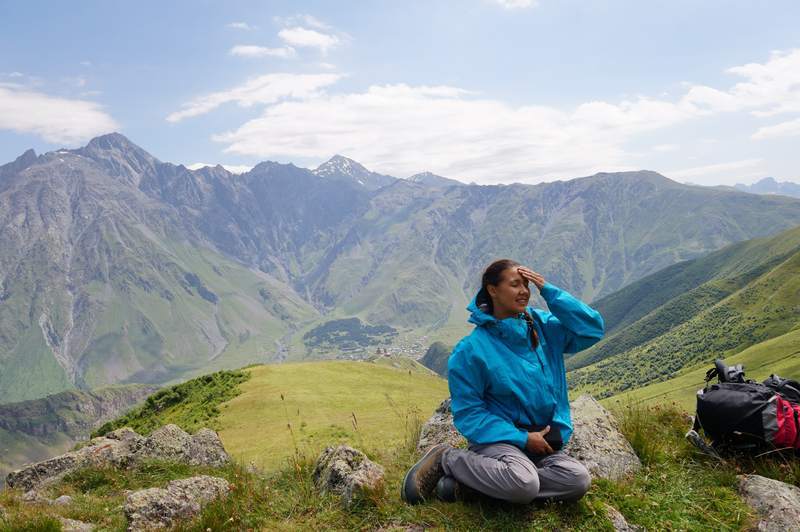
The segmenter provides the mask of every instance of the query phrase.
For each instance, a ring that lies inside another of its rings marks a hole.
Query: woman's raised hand
[[[517,267],[519,273],[522,277],[528,281],[533,283],[540,291],[545,283],[544,277],[540,274],[524,266]]]

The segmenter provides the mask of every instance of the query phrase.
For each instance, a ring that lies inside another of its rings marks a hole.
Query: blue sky
[[[616,170],[651,168],[679,181],[706,184],[748,183],[769,175],[785,181],[800,181],[800,2],[674,1],[670,2],[515,0],[312,2],[290,1],[74,2],[0,1],[0,162],[10,161],[31,146],[39,152],[82,145],[95,135],[117,130],[162,160],[182,164],[216,163],[245,168],[267,159],[313,167],[339,152],[375,170],[403,177],[426,170],[463,180],[482,183],[551,181]]]

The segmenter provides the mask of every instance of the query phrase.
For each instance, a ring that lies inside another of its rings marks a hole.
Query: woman
[[[565,291],[545,281],[543,276],[510,259],[494,261],[483,273],[481,289],[467,308],[474,330],[456,345],[448,361],[448,381],[455,427],[468,439],[468,449],[457,449],[445,444],[435,445],[406,473],[401,490],[402,499],[413,504],[435,496],[447,501],[457,500],[469,488],[495,498],[517,503],[528,503],[536,499],[577,500],[587,492],[590,482],[589,472],[581,463],[560,451],[572,435],[572,428],[563,354],[579,352],[599,341],[604,333],[604,321],[598,312]],[[527,306],[530,296],[529,282],[535,284],[551,312]]]

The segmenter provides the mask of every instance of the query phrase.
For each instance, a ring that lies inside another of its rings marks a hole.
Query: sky
[[[752,183],[766,176],[800,183],[800,1],[784,0],[765,2],[726,0],[685,1],[541,0],[224,1],[51,2],[0,0],[0,163],[11,161],[30,147],[40,152],[83,146],[93,137],[117,130],[161,160],[191,166],[219,163],[240,172],[266,159],[313,168],[337,153],[355,159],[374,171],[404,177],[424,171],[479,184],[552,181],[590,175],[598,171],[654,170],[678,181],[706,185]]]

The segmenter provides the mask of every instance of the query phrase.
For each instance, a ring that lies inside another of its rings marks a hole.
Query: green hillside
[[[146,424],[176,422],[196,428],[193,413],[204,417],[208,403],[227,398],[208,421],[220,428],[221,438],[238,463],[218,470],[152,462],[131,470],[87,469],[42,492],[47,496],[68,493],[77,499],[76,505],[30,505],[19,501],[23,494],[10,489],[0,493],[0,504],[9,510],[5,520],[0,519],[0,530],[59,528],[53,524],[58,515],[94,523],[101,529],[124,530],[125,520],[121,507],[127,489],[137,489],[200,473],[223,476],[236,486],[227,500],[208,505],[197,520],[187,524],[186,530],[250,529],[262,530],[388,530],[418,527],[446,530],[612,530],[605,504],[616,507],[630,523],[651,530],[664,529],[665,522],[673,530],[749,530],[756,518],[736,493],[737,473],[746,470],[799,484],[800,471],[765,458],[746,464],[713,461],[697,454],[682,436],[686,428],[685,414],[673,408],[615,407],[621,428],[645,466],[631,478],[614,482],[595,479],[588,494],[576,504],[511,505],[484,498],[449,504],[436,501],[412,507],[401,502],[398,489],[405,472],[419,457],[415,449],[420,426],[447,393],[445,381],[416,365],[417,371],[392,367],[390,358],[379,357],[373,362],[331,361],[260,366],[195,379],[177,387],[162,390],[129,422]],[[386,469],[385,486],[347,511],[333,495],[319,495],[311,480],[315,459],[324,446],[340,442],[356,446]],[[236,376],[248,373],[246,381]]]
[[[800,378],[800,328],[796,328],[790,332],[754,345],[724,360],[727,365],[743,364],[747,378],[762,381],[772,373],[785,377]],[[692,411],[695,406],[695,395],[697,390],[703,388],[705,372],[713,366],[708,363],[703,363],[680,372],[677,377],[605,399],[604,403],[611,404],[618,402],[625,404],[630,401],[641,401],[645,403],[659,403],[674,402],[687,411]]]
[[[0,405],[0,487],[4,484],[6,474],[26,463],[43,460],[67,451],[77,441],[85,439],[100,423],[118,416],[155,391],[156,387],[143,385],[118,385],[89,392],[70,390],[39,399]]]
[[[670,299],[635,321],[624,327],[619,326],[600,344],[569,359],[569,380],[574,392],[587,392],[604,397],[673,377],[685,368],[733,355],[755,345],[788,333],[800,323],[800,227],[771,238],[743,244],[713,257],[707,265],[698,260],[683,268],[694,268],[700,272],[713,266],[717,272],[711,280]],[[632,300],[642,287],[634,286],[630,292],[614,295],[617,300]],[[671,271],[661,275],[667,279],[675,273]],[[656,294],[661,285],[653,283]]]

